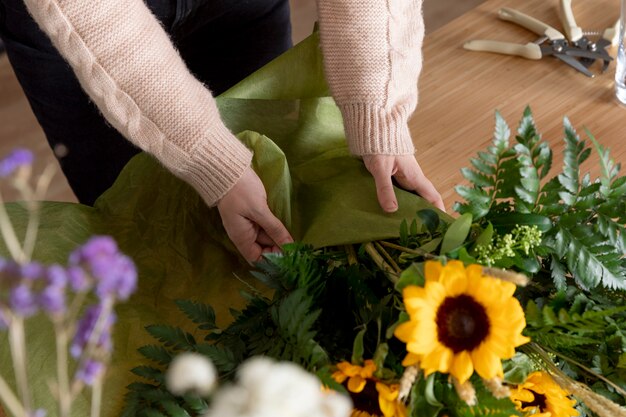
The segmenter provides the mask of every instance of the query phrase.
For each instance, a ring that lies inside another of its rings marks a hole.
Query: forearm
[[[162,28],[141,0],[112,0],[91,2],[62,0],[24,0],[34,18],[72,67],[83,87],[109,122],[127,138],[144,150],[152,154],[171,171],[195,187],[207,203],[212,205],[227,192],[249,166],[251,154],[228,130],[222,122],[210,91],[191,75]]]
[[[359,0],[318,0],[321,41],[327,78],[333,95],[343,114],[347,138],[351,151],[357,155],[378,154],[397,155],[412,154],[414,149],[407,123],[417,104],[417,82],[422,66],[421,48],[424,34],[424,27],[421,9],[422,0],[395,0],[381,1]]]

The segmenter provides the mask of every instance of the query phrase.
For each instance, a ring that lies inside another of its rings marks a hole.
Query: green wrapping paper
[[[94,207],[70,203],[46,202],[42,204],[40,230],[34,258],[45,263],[66,263],[68,254],[92,235],[105,234],[113,236],[122,250],[135,261],[139,272],[139,288],[130,301],[117,307],[118,320],[114,332],[114,353],[106,378],[102,416],[119,416],[126,385],[138,379],[128,371],[142,362],[136,348],[153,342],[143,328],[148,324],[187,325],[172,301],[179,299],[192,299],[213,304],[219,323],[229,322],[229,308],[244,305],[238,292],[250,285],[258,286],[248,273],[249,268],[226,237],[217,210],[208,208],[190,187],[170,174],[148,155],[140,154],[127,165],[112,188],[99,198]],[[392,215],[382,213],[377,201],[374,182],[360,160],[350,155],[346,146],[340,112],[330,97],[324,80],[317,36],[314,35],[247,78],[217,99],[224,121],[254,153],[253,167],[264,182],[272,210],[289,228],[295,239],[317,247],[363,242],[397,236],[401,220],[414,218],[417,210],[431,206],[418,196],[396,189],[400,210]],[[50,417],[56,415],[56,407],[49,392],[48,383],[55,375],[54,342],[49,323],[35,316],[27,322],[28,360],[36,407],[47,408]],[[6,337],[3,333],[0,351],[0,373],[12,381],[11,360]],[[18,233],[25,231],[27,215],[19,203],[6,204]],[[75,404],[73,416],[89,416],[88,390]]]

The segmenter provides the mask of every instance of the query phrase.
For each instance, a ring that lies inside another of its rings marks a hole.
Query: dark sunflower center
[[[465,350],[470,351],[478,347],[483,340],[488,336],[490,328],[489,320],[485,308],[472,297],[465,294],[454,297],[447,297],[436,312],[436,321],[438,332],[438,338],[441,343],[452,350],[455,354]]]
[[[547,408],[546,401],[546,396],[532,391],[532,392],[534,396],[534,400],[531,402],[521,402],[522,408],[523,409],[527,407],[536,407],[538,408],[540,412],[545,412]]]
[[[373,380],[368,380],[362,392],[356,393],[349,392],[351,398],[353,403],[353,408],[357,410],[366,412],[373,416],[378,416],[382,415],[379,405],[379,394],[376,388],[376,384]],[[346,382],[343,386],[347,386]]]

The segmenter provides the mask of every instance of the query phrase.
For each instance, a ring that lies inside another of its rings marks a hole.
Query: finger
[[[439,209],[445,212],[445,206],[441,196],[434,186],[431,181],[425,179],[417,183],[419,184],[415,189],[416,192],[425,199]]]
[[[412,173],[407,175],[405,172],[399,172],[394,176],[402,188],[414,191],[436,207],[445,212],[445,206],[440,194],[429,179],[424,174],[419,164],[416,164]]]
[[[374,174],[373,175],[376,187],[378,200],[380,205],[385,212],[391,213],[397,211],[398,205],[390,173],[379,171]]]
[[[269,235],[262,229],[260,229],[256,239],[256,242],[263,247],[270,247],[275,246],[275,243]]]
[[[446,211],[441,195],[436,189],[430,180],[427,179],[420,170],[417,174],[409,178],[398,175],[396,178],[401,186],[406,189],[414,191],[433,205],[442,211]]]
[[[255,241],[258,234],[258,227],[253,223],[246,219],[240,218],[235,219],[225,218],[223,221],[225,228],[230,239],[242,256],[250,263],[258,261],[260,259],[262,251],[262,247]]]
[[[259,212],[258,216],[253,219],[269,237],[274,244],[278,246],[293,242],[293,238],[280,220],[273,215],[269,208],[267,208]]]

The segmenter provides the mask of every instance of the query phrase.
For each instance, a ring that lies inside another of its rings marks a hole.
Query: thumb
[[[279,247],[285,244],[293,242],[293,239],[289,232],[280,220],[276,217],[273,214],[268,207],[263,210],[257,218],[253,219],[265,232],[273,241]]]

